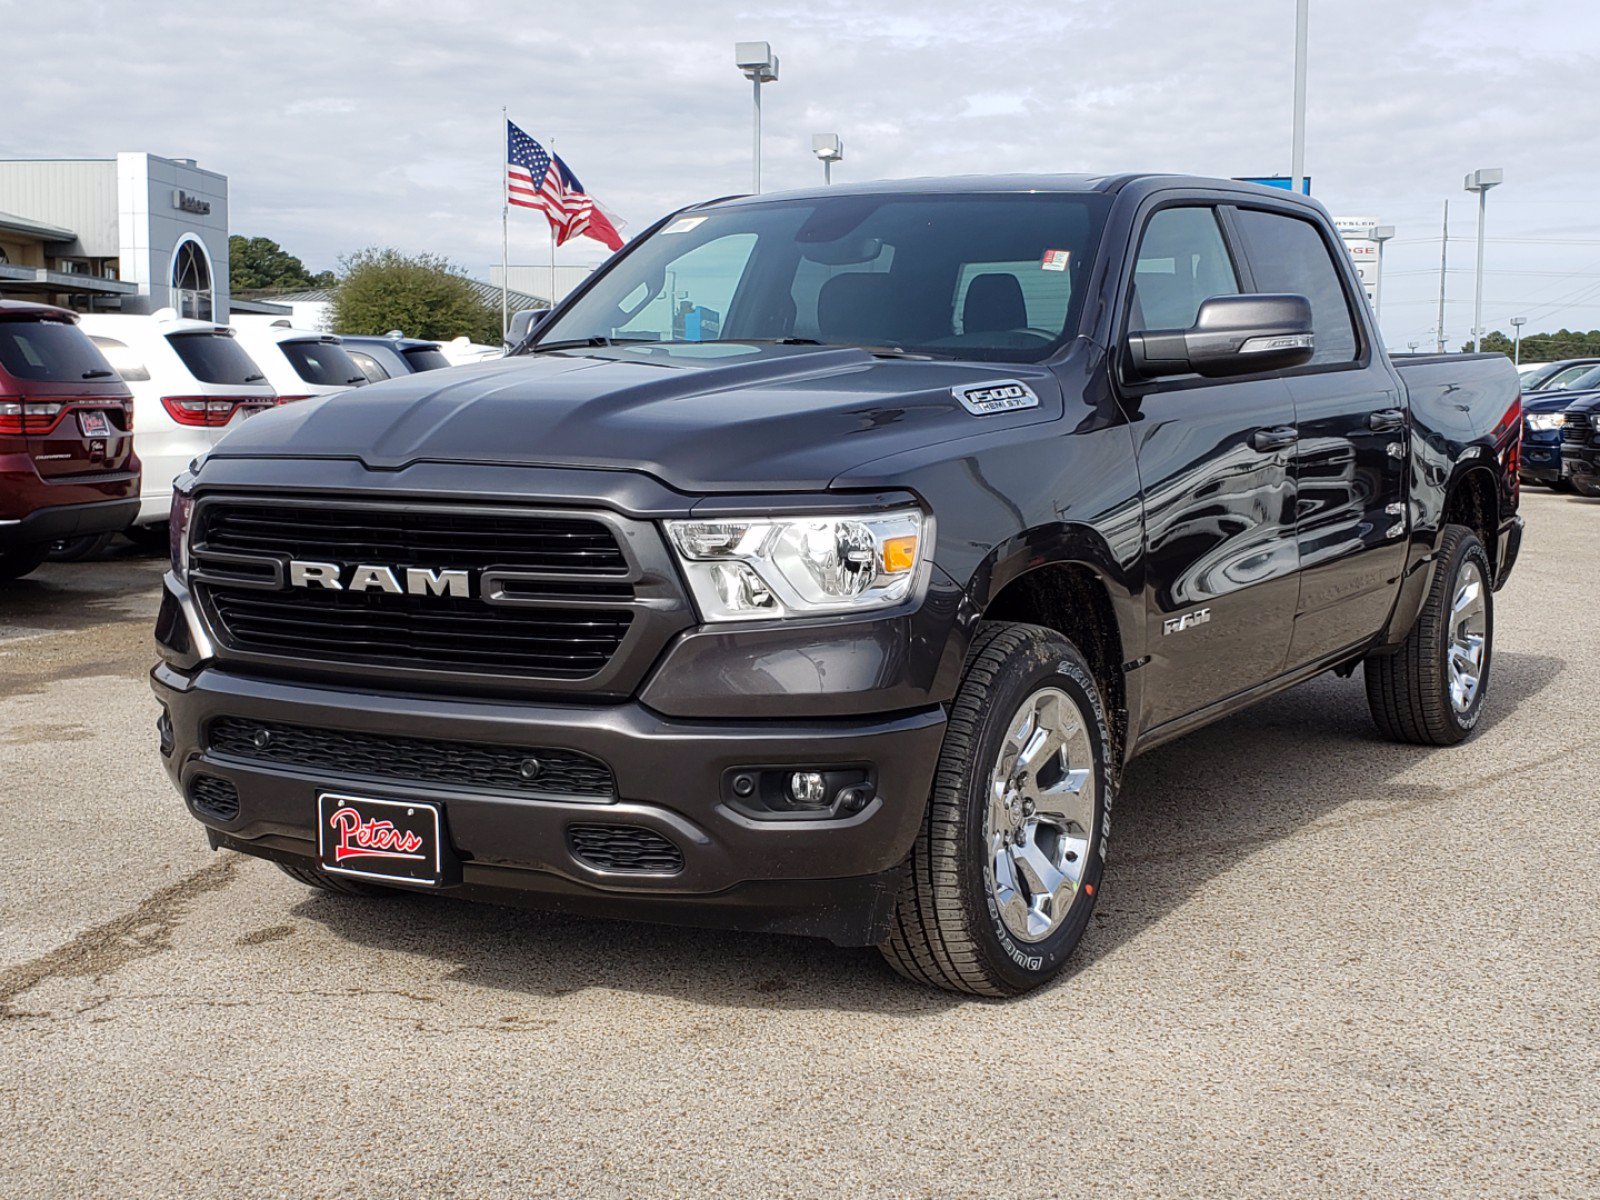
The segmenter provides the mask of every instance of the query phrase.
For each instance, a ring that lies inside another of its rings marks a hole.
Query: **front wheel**
[[[1479,723],[1489,687],[1493,647],[1493,571],[1483,544],[1475,533],[1461,525],[1446,526],[1431,587],[1415,626],[1397,651],[1367,658],[1363,669],[1370,710],[1378,729],[1392,741],[1441,746],[1462,742]]]
[[[1023,623],[980,624],[950,716],[924,824],[911,853],[909,870],[888,937],[879,948],[893,968],[910,979],[948,990],[991,996],[1017,995],[1056,977],[1087,927],[1102,873],[1114,779],[1104,704],[1094,675],[1075,646],[1051,630]]]

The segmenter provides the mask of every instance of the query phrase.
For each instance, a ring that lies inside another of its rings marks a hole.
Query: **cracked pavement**
[[[125,552],[103,563],[52,565],[0,594],[0,1197],[938,1196],[1087,1194],[1230,1196],[1596,1196],[1600,1187],[1600,749],[1591,675],[1600,647],[1593,597],[1600,566],[1600,505],[1531,491],[1523,562],[1498,601],[1494,692],[1481,734],[1456,750],[1426,751],[1378,741],[1358,681],[1326,677],[1135,761],[1124,783],[1098,915],[1066,979],[1022,1001],[989,1004],[919,990],[891,975],[873,953],[790,939],[613,923],[414,897],[362,901],[314,894],[258,860],[210,852],[158,765],[146,671],[160,563]]]

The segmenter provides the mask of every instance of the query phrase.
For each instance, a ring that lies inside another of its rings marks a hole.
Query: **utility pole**
[[[1308,34],[1308,12],[1309,0],[1297,0],[1293,121],[1293,138],[1291,167],[1292,189],[1295,194],[1302,194],[1304,189],[1306,93]]]
[[[1448,234],[1448,215],[1449,203],[1447,199],[1444,203],[1444,214],[1441,241],[1441,252],[1438,318],[1436,329],[1436,352],[1445,353],[1445,317]]]
[[[1477,251],[1473,339],[1475,352],[1481,351],[1485,240],[1486,197],[1489,189],[1503,183],[1503,171],[1499,169],[1480,169],[1465,176],[1464,189],[1478,194]]]
[[[779,59],[766,42],[738,42],[735,47],[736,65],[753,84],[752,194],[759,194],[761,189],[761,84],[777,81],[779,73]]]

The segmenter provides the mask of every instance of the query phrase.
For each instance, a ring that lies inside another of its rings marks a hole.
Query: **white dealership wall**
[[[96,279],[115,278],[137,289],[128,295],[126,287],[111,288],[98,307],[117,306],[129,313],[181,306],[172,273],[181,247],[191,243],[207,265],[212,318],[225,322],[229,308],[228,185],[227,176],[200,168],[193,160],[166,158],[142,152],[118,153],[114,159],[0,160],[0,211],[70,232],[73,237],[46,244],[47,266],[54,274],[78,272],[85,276],[81,289],[67,282],[49,289],[62,294],[59,302],[78,302],[94,289]]]

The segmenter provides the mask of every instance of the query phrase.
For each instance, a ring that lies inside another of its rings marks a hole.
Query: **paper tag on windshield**
[[[1067,270],[1070,259],[1070,250],[1050,249],[1045,251],[1040,265],[1042,270],[1062,272]]]
[[[683,233],[689,232],[705,221],[705,216],[686,216],[679,218],[660,231],[664,234]]]

